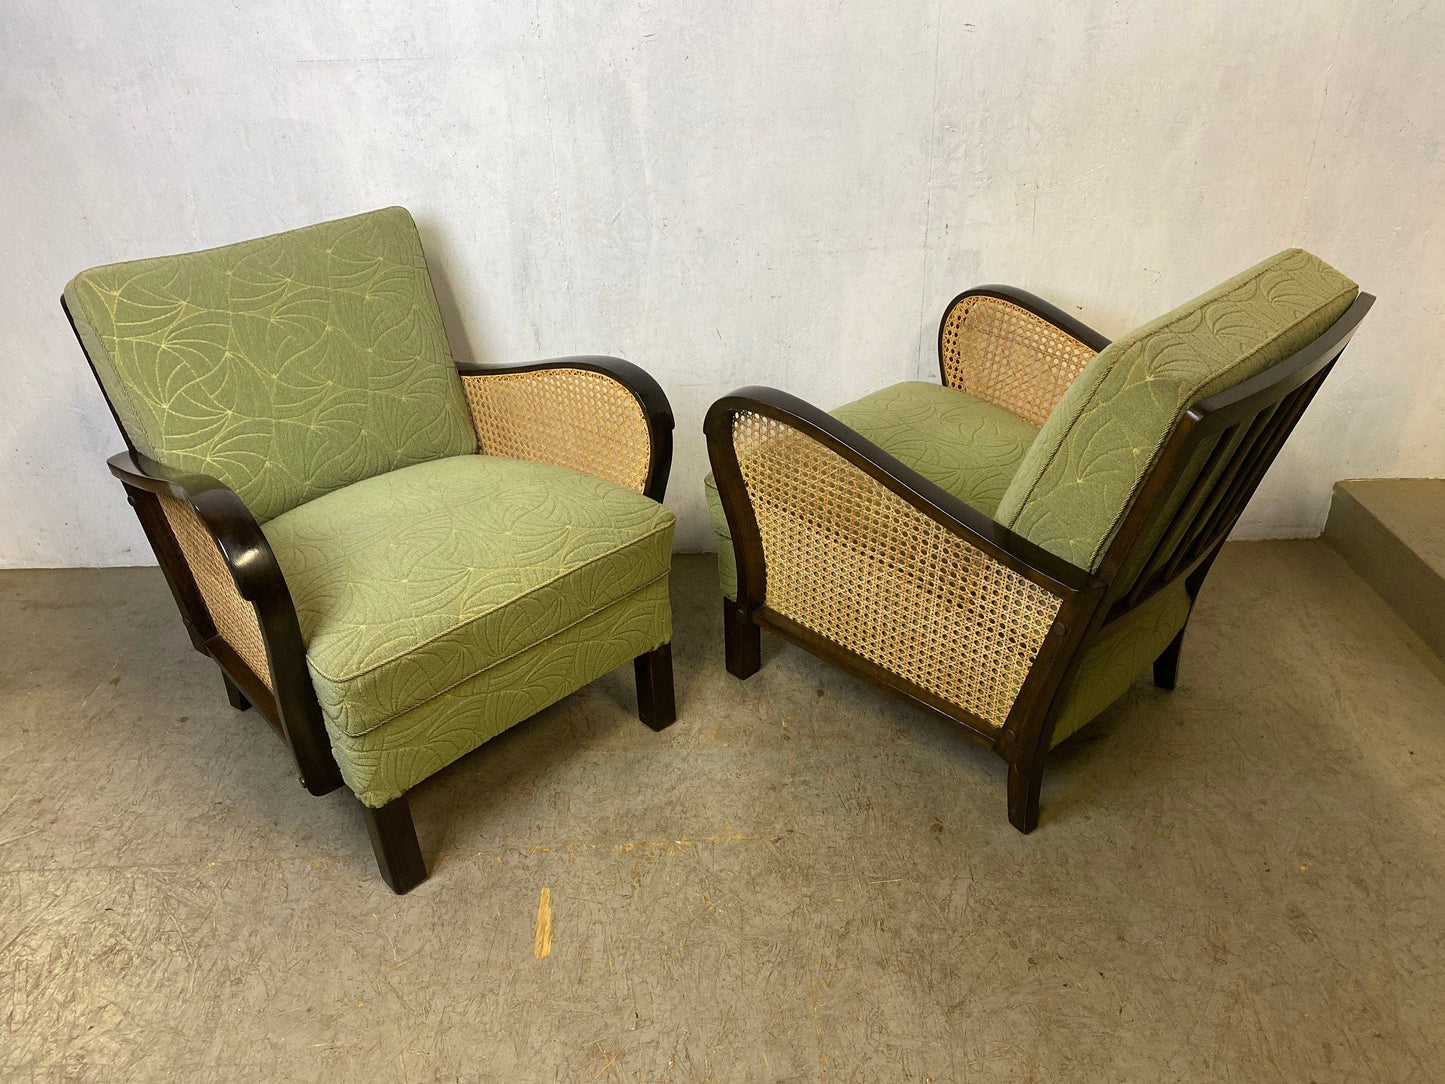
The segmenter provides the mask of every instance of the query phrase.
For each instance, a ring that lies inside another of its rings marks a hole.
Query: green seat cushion
[[[959,391],[932,383],[908,382],[893,385],[829,412],[835,417],[926,478],[983,513],[992,515],[1027,449],[1039,433],[1037,427],[999,407]],[[705,478],[705,492],[712,521],[719,538],[719,573],[725,595],[736,598],[736,575],[730,534],[711,473]]]
[[[407,210],[396,207],[200,252],[109,265],[82,272],[65,287],[66,302],[102,385],[130,441],[139,451],[176,470],[213,476],[234,489],[261,522],[361,479],[418,462],[476,451],[475,433],[448,345],[415,226]]]
[[[481,671],[379,727],[354,736],[329,728],[332,748],[347,786],[368,806],[378,807],[405,793],[411,787],[509,727],[528,718],[617,667],[673,638],[667,579],[663,578],[544,640]]]
[[[1038,427],[998,406],[950,388],[927,382],[908,382],[892,385],[829,412],[835,417],[926,478],[978,510],[992,516],[1028,448],[1038,435]]]
[[[328,727],[336,734],[363,736],[567,630],[666,581],[675,519],[662,505],[612,483],[559,466],[468,454],[417,464],[355,483],[284,513],[263,526],[295,601],[312,678]],[[571,692],[597,675],[587,668],[551,675],[549,688]],[[627,644],[635,656],[659,646],[661,641]]]
[[[1234,386],[1306,346],[1344,313],[1359,292],[1353,282],[1306,251],[1287,249],[1110,345],[1086,366],[1062,397],[1022,460],[995,512],[997,521],[1079,567],[1097,571],[1111,540],[1179,419],[1195,403]]]

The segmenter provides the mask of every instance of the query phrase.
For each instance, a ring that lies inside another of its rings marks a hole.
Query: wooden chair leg
[[[405,894],[425,880],[427,874],[406,795],[402,795],[383,806],[374,808],[362,805],[363,814],[371,840],[378,868],[383,880],[396,894]]]
[[[1153,683],[1159,688],[1172,691],[1176,684],[1178,663],[1185,630],[1181,630],[1171,643],[1153,664]]]
[[[1023,834],[1028,834],[1037,827],[1043,769],[1041,764],[1025,767],[1008,764],[1008,814],[1010,823]]]
[[[674,723],[676,716],[671,649],[670,643],[666,643],[651,652],[634,658],[634,666],[639,718],[654,731],[659,731]]]
[[[761,664],[760,645],[761,629],[738,612],[733,601],[724,598],[725,659],[727,672],[740,679],[747,679],[759,670]]]
[[[236,684],[232,680],[229,675],[222,671],[222,675],[229,704],[238,711],[246,711],[252,706],[249,700]]]

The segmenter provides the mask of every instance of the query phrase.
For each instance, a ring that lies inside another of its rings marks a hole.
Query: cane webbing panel
[[[908,503],[860,469],[805,434],[772,419],[744,411],[735,418],[733,437],[743,478],[760,531],[766,565],[766,606],[997,728],[1003,725],[1060,607],[1060,599],[996,561]]]
[[[945,384],[993,403],[1040,427],[1075,377],[1094,356],[1096,351],[1043,319],[1007,300],[985,296],[962,299],[949,313],[942,330],[940,348]]]
[[[628,389],[606,374],[581,369],[561,368],[521,373],[463,376],[463,385],[482,454],[566,466],[642,493],[647,483],[651,452],[647,417],[640,403]]]
[[[160,504],[218,633],[252,671],[269,689],[271,682],[265,647],[254,606],[239,595],[234,581],[216,544],[189,504],[175,497],[159,496]]]

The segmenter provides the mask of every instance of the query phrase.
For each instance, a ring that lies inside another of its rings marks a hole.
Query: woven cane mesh
[[[189,504],[175,497],[159,496],[161,506],[218,633],[257,677],[270,687],[271,681],[262,635],[253,605],[242,598],[216,544]]]
[[[946,385],[991,402],[1036,425],[1042,426],[1069,385],[1095,354],[1094,350],[1029,311],[1004,299],[982,296],[962,299],[949,313],[941,334],[940,351]]]
[[[463,376],[463,384],[482,454],[562,465],[608,480],[638,492],[645,490],[650,465],[650,439],[646,415],[634,395],[610,376],[587,370],[563,368],[511,374]]]
[[[745,412],[735,417],[733,439],[746,489],[759,526],[766,565],[766,606],[997,728],[1003,725],[1062,601],[991,558],[902,499],[853,464],[797,430],[763,416]]]

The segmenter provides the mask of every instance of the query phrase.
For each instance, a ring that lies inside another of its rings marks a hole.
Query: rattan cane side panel
[[[239,595],[234,581],[216,544],[189,504],[175,497],[159,496],[160,504],[218,633],[258,678],[271,688],[271,681],[265,648],[254,606]]]
[[[735,418],[733,435],[742,475],[761,535],[766,567],[766,606],[997,728],[1003,725],[1059,609],[1061,600],[993,559],[909,504],[856,466],[799,431],[761,415],[743,412]]]
[[[981,296],[962,299],[950,312],[941,333],[940,350],[945,384],[991,402],[1040,427],[1081,369],[1096,355],[1094,350],[1026,309],[1000,298]]]
[[[463,384],[482,454],[562,465],[608,480],[638,492],[644,491],[648,478],[651,450],[647,418],[641,405],[629,390],[605,374],[579,369],[563,368],[529,372],[463,377]]]

